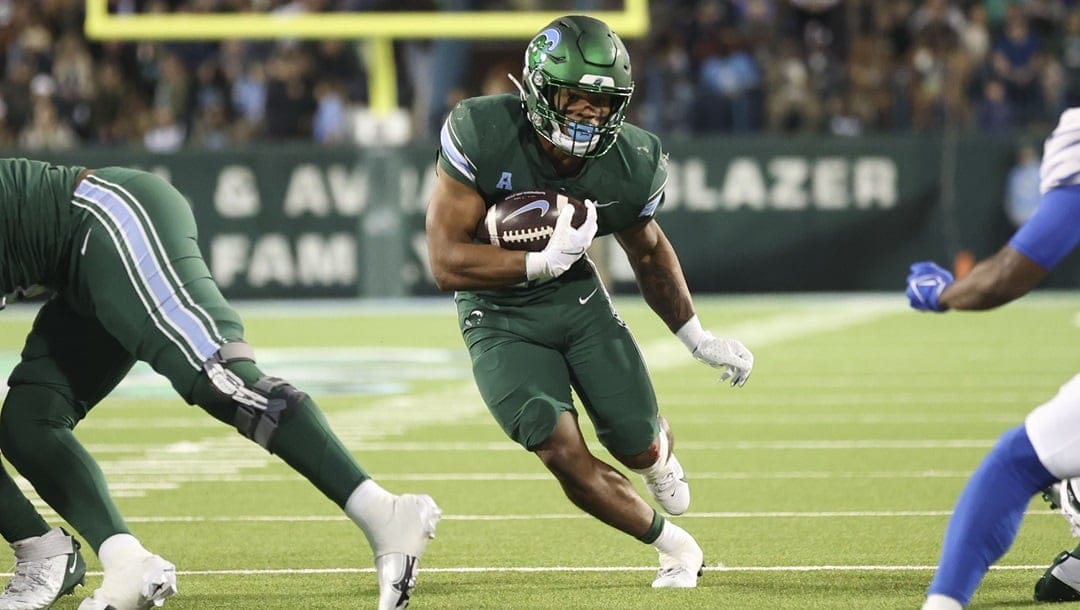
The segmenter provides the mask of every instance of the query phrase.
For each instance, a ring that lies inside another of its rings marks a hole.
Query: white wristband
[[[548,271],[547,262],[543,255],[538,252],[526,252],[525,258],[526,276],[527,280],[546,279],[550,277],[550,272]]]
[[[680,327],[676,332],[677,336],[692,354],[694,351],[707,334],[703,328],[696,314]]]

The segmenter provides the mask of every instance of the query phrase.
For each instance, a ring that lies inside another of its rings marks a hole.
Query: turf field
[[[476,396],[449,299],[374,305],[239,304],[264,369],[289,379],[315,396],[346,443],[385,488],[432,493],[446,513],[425,559],[413,608],[663,608],[916,608],[922,601],[949,511],[966,477],[1002,431],[1020,422],[1030,408],[1048,398],[1076,372],[1080,294],[1037,295],[993,313],[937,315],[910,313],[901,296],[747,297],[698,301],[707,328],[742,339],[756,354],[756,369],[741,391],[716,384],[714,371],[696,363],[634,295],[618,297],[619,309],[635,331],[652,370],[662,410],[674,427],[678,452],[694,491],[691,512],[677,519],[704,547],[709,568],[694,591],[653,591],[656,552],[575,510],[536,459],[506,440]],[[326,499],[275,459],[178,398],[146,368],[138,370],[77,431],[102,464],[118,502],[145,545],[178,564],[180,593],[167,609],[373,608],[377,587],[363,536]],[[1035,500],[1014,548],[984,582],[972,607],[1026,606],[1035,580],[1057,552],[1073,545],[1064,521]],[[0,366],[12,364],[33,312],[17,307],[0,315]],[[71,609],[100,582],[100,566],[91,555],[87,586],[57,605]]]

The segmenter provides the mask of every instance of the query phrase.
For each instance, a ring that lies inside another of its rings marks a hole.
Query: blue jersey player
[[[1080,375],[1065,384],[1054,398],[1030,412],[1024,423],[1004,433],[970,478],[957,503],[945,534],[942,553],[923,610],[955,610],[966,606],[990,566],[1001,557],[1014,540],[1027,505],[1034,494],[1060,480],[1080,476]],[[1040,179],[1041,202],[1035,215],[995,255],[978,263],[968,275],[958,280],[940,266],[928,261],[913,264],[907,280],[907,295],[913,308],[923,311],[988,310],[1020,298],[1041,283],[1060,260],[1080,243],[1080,107],[1063,112],[1058,126],[1046,141]],[[1036,600],[1061,601],[1070,598],[1065,593],[1072,590],[1074,600],[1080,597],[1067,582],[1069,571],[1080,577],[1080,559],[1063,552],[1036,587]],[[1080,578],[1075,578],[1075,588],[1080,588]]]

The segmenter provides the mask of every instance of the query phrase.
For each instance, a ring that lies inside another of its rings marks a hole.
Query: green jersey
[[[85,217],[86,211],[71,204],[75,182],[82,167],[56,166],[44,162],[25,159],[0,159],[0,294],[4,295],[38,285],[54,288],[66,281],[72,241],[75,227]]]
[[[596,202],[598,215],[598,236],[615,233],[651,218],[662,204],[667,175],[667,160],[657,136],[630,124],[624,124],[615,145],[603,156],[587,159],[579,173],[569,176],[560,176],[541,150],[536,133],[525,117],[517,95],[505,94],[472,98],[462,101],[452,110],[443,127],[440,138],[439,168],[455,179],[475,189],[488,205],[514,192],[538,189],[554,189],[581,200],[590,199]],[[564,275],[543,284],[529,284],[480,293],[486,297],[502,301],[522,302],[536,297],[536,291],[549,291],[544,285],[575,279],[592,272],[587,261],[583,259]]]

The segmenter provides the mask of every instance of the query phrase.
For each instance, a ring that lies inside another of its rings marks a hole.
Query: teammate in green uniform
[[[672,452],[673,435],[658,409],[648,372],[630,332],[618,316],[585,251],[596,234],[614,234],[627,255],[647,303],[701,361],[725,370],[721,378],[741,387],[751,372],[754,356],[737,340],[716,338],[700,325],[674,250],[654,217],[662,201],[668,172],[658,137],[623,121],[634,86],[624,43],[602,21],[582,16],[567,16],[550,23],[528,44],[519,96],[499,95],[464,100],[452,110],[442,129],[437,182],[427,212],[427,235],[433,274],[440,289],[456,291],[459,324],[472,358],[474,377],[489,410],[510,437],[537,456],[558,480],[571,501],[600,520],[657,548],[661,566],[653,587],[695,587],[704,555],[692,535],[657,514],[636,492],[625,476],[587,451],[569,389],[574,388],[602,443],[623,465],[641,474],[655,500],[670,514],[681,514],[689,507],[690,495],[683,470]],[[556,189],[587,202],[588,218],[580,228],[570,226],[570,213],[561,216],[544,251],[525,253],[474,242],[475,228],[493,202],[513,192],[540,188]]]
[[[181,396],[281,458],[339,506],[363,530],[373,550],[380,589],[379,609],[403,608],[415,583],[418,562],[441,514],[428,495],[393,495],[379,487],[362,469],[330,429],[314,400],[282,379],[265,375],[256,364],[253,349],[244,342],[241,319],[220,294],[198,249],[195,222],[188,203],[178,190],[153,174],[124,168],[58,167],[25,159],[0,159],[0,293],[13,294],[35,286],[53,293],[40,309],[9,382],[10,389],[0,412],[0,452],[30,481],[41,498],[77,530],[97,554],[105,570],[102,585],[78,607],[82,610],[125,610],[149,608],[177,592],[174,564],[146,550],[132,534],[110,497],[103,474],[71,431],[116,385],[139,359],[167,378]],[[43,524],[24,521],[20,534],[22,554],[41,561],[17,575],[0,599],[0,608],[45,608],[62,592],[67,559],[78,555]],[[0,492],[14,485],[7,472],[0,472]]]

